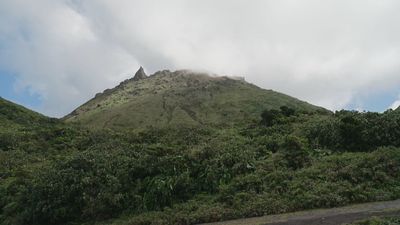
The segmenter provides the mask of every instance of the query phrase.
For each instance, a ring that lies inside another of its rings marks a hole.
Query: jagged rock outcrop
[[[148,77],[144,71],[144,70],[141,66],[137,72],[136,72],[134,77],[133,78],[134,81],[140,80]]]

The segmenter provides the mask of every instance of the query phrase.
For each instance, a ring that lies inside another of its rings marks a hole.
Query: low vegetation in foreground
[[[247,124],[217,127],[201,125],[195,126],[178,126],[160,129],[152,128],[137,130],[111,130],[105,129],[89,130],[80,126],[42,117],[20,108],[21,116],[13,117],[15,109],[9,112],[4,105],[0,110],[0,223],[5,225],[88,224],[143,225],[192,224],[286,212],[315,208],[340,206],[353,203],[396,199],[400,197],[400,115],[396,110],[383,113],[365,113],[346,111],[331,113],[308,113],[285,107],[278,110],[266,110],[260,115],[260,119]]]
[[[352,224],[353,225],[400,225],[400,217],[375,217],[370,219],[359,221],[358,221]]]

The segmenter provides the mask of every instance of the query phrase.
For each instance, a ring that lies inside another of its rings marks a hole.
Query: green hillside
[[[257,120],[261,112],[266,109],[278,109],[282,106],[287,106],[304,111],[314,111],[323,109],[283,94],[269,90],[264,90],[243,80],[226,77],[215,77],[183,70],[172,72],[164,70],[147,77],[141,69],[136,74],[134,78],[124,81],[118,86],[110,90],[106,90],[64,118],[69,122],[77,121],[93,127],[128,127],[132,128],[159,127],[182,125],[222,125],[238,123],[245,123],[252,120]]]
[[[50,118],[19,105],[4,99],[0,97],[0,152],[20,149],[29,150],[31,154],[36,154],[40,152],[46,152],[46,149],[50,144],[53,141],[52,138],[60,135],[64,126],[63,122],[54,118]]]
[[[61,120],[49,118],[0,98],[0,225],[112,225],[186,225],[317,208],[326,208],[363,202],[389,200],[400,198],[400,116],[398,111],[389,110],[383,113],[348,111],[331,112],[308,104],[288,96],[256,87],[243,81],[222,77],[215,77],[183,71],[172,72],[162,71],[148,77],[140,69],[136,76],[115,88],[104,92]]]
[[[52,120],[40,114],[30,110],[24,107],[11,102],[4,99],[0,97],[0,123],[4,126],[21,126],[36,125],[44,123],[48,123]]]

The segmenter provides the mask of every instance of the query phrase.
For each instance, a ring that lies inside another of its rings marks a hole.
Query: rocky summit
[[[137,72],[136,71],[134,78],[133,76],[133,81],[136,81],[147,78],[147,77],[146,73],[145,73],[143,68],[141,66]]]
[[[235,123],[242,123],[259,118],[263,109],[279,109],[282,105],[306,111],[314,111],[320,108],[286,95],[270,90],[265,90],[247,82],[243,78],[224,76],[218,76],[186,70],[180,70],[172,72],[168,70],[158,71],[148,77],[141,66],[133,78],[124,81],[117,86],[98,94],[92,99],[75,110],[64,118],[68,122],[77,122],[94,127],[122,128],[126,127],[135,128],[142,128],[155,126],[162,127],[173,125],[227,125]]]

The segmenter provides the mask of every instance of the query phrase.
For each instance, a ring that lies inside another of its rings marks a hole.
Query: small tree
[[[271,110],[264,110],[261,115],[262,120],[261,123],[267,126],[271,126],[277,123],[279,120],[281,116],[281,115],[280,111],[273,109]]]
[[[282,114],[287,117],[291,116],[295,114],[295,109],[291,108],[290,108],[287,106],[281,106],[280,109]]]
[[[309,162],[309,155],[305,147],[303,142],[300,138],[295,136],[290,135],[285,138],[285,139],[281,146],[281,149],[285,159],[287,160],[288,164],[288,166],[294,169],[298,169],[301,168]]]

